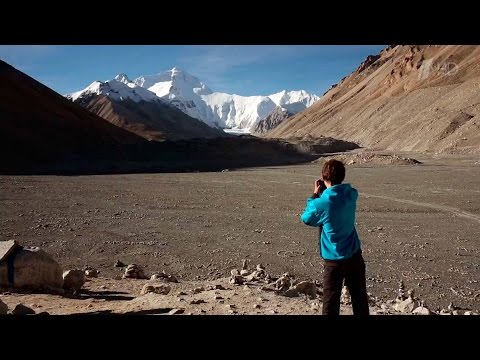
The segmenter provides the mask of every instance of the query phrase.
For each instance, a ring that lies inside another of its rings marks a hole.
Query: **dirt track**
[[[319,173],[319,164],[262,168],[224,172],[62,177],[58,176],[0,176],[0,202],[1,240],[15,239],[22,244],[42,246],[67,268],[90,265],[99,268],[102,276],[116,277],[121,275],[121,270],[112,266],[116,259],[145,266],[147,272],[163,271],[177,275],[182,280],[209,279],[227,276],[232,268],[238,268],[244,258],[266,265],[270,272],[278,274],[288,271],[304,279],[321,279],[322,267],[318,252],[317,230],[301,224],[299,217],[312,190],[312,183]],[[412,166],[347,166],[347,180],[360,191],[357,221],[367,266],[368,290],[378,298],[393,299],[400,279],[433,309],[446,306],[451,302],[463,308],[480,312],[480,166],[475,164],[478,158],[418,158],[425,164]]]

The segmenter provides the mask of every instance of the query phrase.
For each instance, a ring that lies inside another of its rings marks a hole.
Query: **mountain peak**
[[[122,73],[121,73],[116,76],[115,77],[114,79],[118,81],[127,84],[125,83],[130,83],[131,81],[126,74]]]

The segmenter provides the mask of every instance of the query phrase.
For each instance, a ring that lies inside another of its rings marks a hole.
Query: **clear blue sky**
[[[283,90],[305,90],[321,95],[332,85],[351,72],[370,54],[377,54],[385,45],[239,45],[211,45],[207,46],[197,45],[183,46],[151,45],[24,45],[20,46],[0,45],[0,58],[20,70],[58,92],[64,94],[82,89],[95,80],[107,81],[120,73],[125,73],[132,79],[142,75],[156,74],[170,69],[176,66],[197,77],[214,91],[246,95],[268,95]]]

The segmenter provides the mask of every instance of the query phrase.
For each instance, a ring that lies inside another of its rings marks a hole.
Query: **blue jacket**
[[[308,225],[317,227],[322,226],[321,236],[319,240],[322,258],[326,260],[337,260],[348,259],[360,249],[360,241],[355,226],[355,221],[356,203],[358,196],[358,191],[349,184],[338,184],[324,190],[320,197],[316,198],[308,198],[304,212],[301,216],[301,220]]]

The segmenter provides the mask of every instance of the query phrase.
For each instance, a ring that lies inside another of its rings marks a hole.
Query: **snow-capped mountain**
[[[235,129],[248,133],[261,120],[267,117],[275,108],[279,106],[294,114],[306,109],[319,99],[318,95],[310,94],[305,91],[284,91],[268,96],[244,96],[214,92],[197,78],[178,68],[174,68],[163,73],[138,77],[132,81],[124,74],[117,75],[114,79],[103,83],[96,81],[83,90],[66,96],[73,100],[88,94],[104,94],[116,100],[131,99],[137,102],[142,100],[147,101],[153,101],[159,99],[170,103],[188,115],[198,119],[211,126],[227,129]]]
[[[88,96],[93,94],[98,95],[105,95],[114,100],[119,101],[130,99],[135,102],[146,101],[148,102],[153,101],[161,101],[154,93],[131,82],[125,74],[119,74],[113,79],[105,82],[95,81],[86,88],[80,91],[66,95],[66,97],[74,101],[79,98]]]

